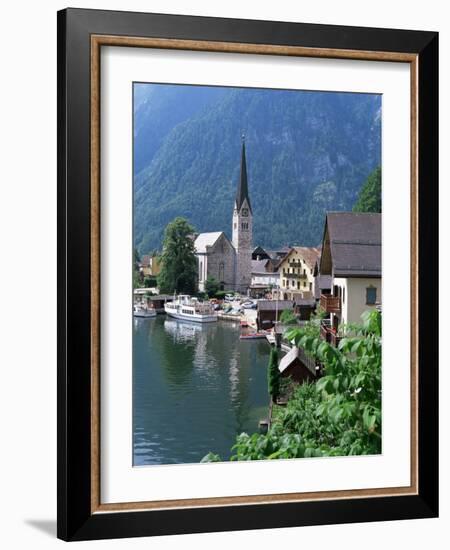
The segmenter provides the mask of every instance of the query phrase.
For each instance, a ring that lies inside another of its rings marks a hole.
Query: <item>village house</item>
[[[157,255],[143,255],[140,262],[140,271],[143,277],[154,277],[158,275],[160,271],[160,264],[159,259]]]
[[[270,250],[266,249],[261,246],[254,247],[252,254],[252,260],[262,260],[264,259],[271,260],[273,263],[278,265],[281,260],[290,252],[291,248],[287,246],[280,247],[279,249],[274,250]]]
[[[232,240],[230,241],[223,231],[206,233],[202,233],[197,236],[194,243],[198,266],[198,286],[200,291],[204,291],[206,280],[212,276],[218,282],[222,290],[234,290],[246,295],[251,284],[252,254],[253,215],[248,188],[245,142],[243,137],[242,143],[240,173],[232,216]]]
[[[272,291],[273,288],[278,288],[279,284],[279,273],[277,269],[277,262],[273,262],[270,258],[257,260],[252,260],[252,269],[251,278],[250,295],[255,298],[261,298]]]
[[[319,256],[316,262],[314,270],[314,298],[316,306],[320,306],[320,299],[322,294],[331,294],[332,280],[331,275],[324,275],[319,272],[320,260],[321,256]]]
[[[382,295],[382,253],[381,230],[381,214],[375,213],[332,212],[327,214],[325,224],[319,270],[321,276],[331,276],[331,294],[321,294],[320,305],[330,316],[329,334],[324,336],[329,338],[334,336],[340,325],[360,322],[362,313],[367,310],[381,307]]]
[[[300,247],[296,246],[291,248],[285,257],[280,261],[278,269],[280,274],[280,286],[279,293],[281,298],[293,300],[310,299],[314,297],[314,288],[315,280],[314,271],[317,260],[319,256],[319,249],[311,247]]]

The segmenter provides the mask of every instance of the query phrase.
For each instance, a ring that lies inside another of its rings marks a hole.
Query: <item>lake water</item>
[[[133,360],[133,437],[134,465],[166,464],[199,462],[209,451],[217,453],[225,460],[229,459],[236,435],[244,431],[250,433],[258,431],[258,421],[268,415],[267,365],[270,348],[266,340],[239,341],[240,326],[236,324],[220,321],[216,323],[196,324],[177,320],[159,314],[156,319],[134,319]]]

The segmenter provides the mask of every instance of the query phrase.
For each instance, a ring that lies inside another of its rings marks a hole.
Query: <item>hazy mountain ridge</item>
[[[351,210],[361,187],[369,173],[381,163],[381,96],[357,94],[210,88],[175,86],[148,87],[148,101],[141,94],[135,114],[135,206],[134,217],[135,245],[143,252],[160,247],[164,226],[177,215],[186,216],[198,231],[223,230],[231,234],[231,216],[239,169],[241,132],[245,130],[250,193],[254,216],[254,243],[270,247],[291,243],[316,245],[322,236],[324,214],[325,210]]]

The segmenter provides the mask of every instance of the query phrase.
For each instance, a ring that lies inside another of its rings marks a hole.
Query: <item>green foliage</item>
[[[291,329],[289,337],[324,365],[325,375],[314,384],[305,383],[297,387],[284,410],[273,419],[273,423],[267,434],[239,435],[233,448],[232,460],[246,460],[375,454],[381,453],[381,314],[374,310],[363,314],[362,323],[343,339],[337,349],[319,338],[314,325],[308,329],[300,328]]]
[[[220,286],[218,281],[213,277],[212,276],[208,276],[207,280],[205,282],[205,291],[207,295],[211,298],[215,296],[219,290]]]
[[[157,279],[159,289],[161,293],[173,293],[171,292],[194,294],[196,290],[197,282],[197,264],[192,236],[194,229],[185,218],[177,217],[167,225],[164,235],[163,251],[161,257],[161,269]]]
[[[157,277],[153,276],[146,276],[145,278],[144,276],[143,287],[146,288],[153,288],[157,287]]]
[[[278,368],[278,351],[276,347],[272,347],[269,358],[268,369],[268,389],[269,393],[274,403],[279,395],[280,387],[280,376]]]
[[[325,211],[330,210],[351,210],[363,182],[381,161],[381,141],[380,96],[367,94],[304,92],[160,85],[147,85],[149,99],[135,113],[135,155],[140,157],[134,176],[134,228],[135,244],[141,252],[161,247],[162,228],[178,214],[192,221],[200,232],[225,230],[230,238],[232,209],[239,174],[241,130],[245,126],[246,134],[249,188],[254,216],[254,242],[271,248],[300,241],[306,246],[315,246],[321,241]]]
[[[360,191],[358,199],[353,208],[353,212],[367,212],[382,213],[382,195],[381,178],[381,168],[378,167],[369,175]]]
[[[285,325],[296,325],[297,323],[297,318],[293,311],[289,310],[285,309],[287,310],[283,310],[280,316],[280,322]]]
[[[201,463],[210,462],[220,462],[221,460],[220,456],[217,454],[210,452],[202,458]]]

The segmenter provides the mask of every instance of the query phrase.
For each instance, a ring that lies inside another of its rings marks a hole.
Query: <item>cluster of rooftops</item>
[[[381,277],[382,265],[381,220],[381,213],[328,212],[326,218],[322,243],[316,247],[284,246],[275,250],[271,250],[258,246],[252,251],[252,273],[265,273],[270,270],[276,272],[282,263],[294,252],[298,252],[306,264],[315,271],[315,276],[330,277]]]

